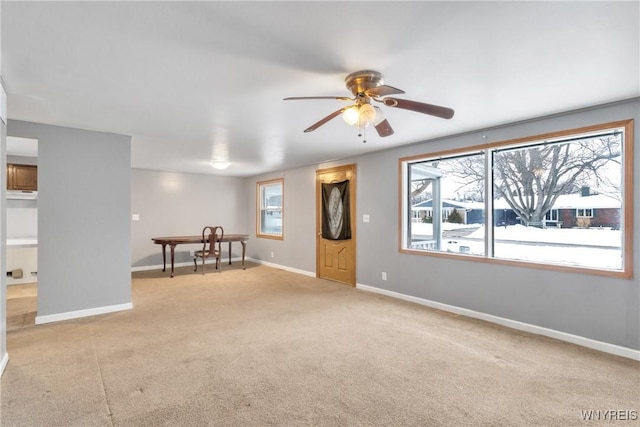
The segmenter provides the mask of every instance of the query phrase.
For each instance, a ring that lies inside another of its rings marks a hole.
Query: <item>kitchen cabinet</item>
[[[37,191],[37,166],[33,165],[11,164],[7,164],[7,190]]]

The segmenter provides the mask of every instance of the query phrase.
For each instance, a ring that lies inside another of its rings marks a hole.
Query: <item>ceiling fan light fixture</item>
[[[348,125],[353,126],[357,124],[359,119],[360,114],[359,111],[359,106],[355,105],[343,111],[342,117],[343,119]]]
[[[388,95],[405,94],[403,90],[384,84],[382,73],[371,70],[362,70],[349,74],[345,79],[347,89],[352,93],[353,98],[340,96],[290,97],[283,99],[288,100],[319,99],[332,99],[344,101],[355,101],[355,104],[341,108],[326,116],[303,131],[311,132],[340,115],[348,125],[358,128],[359,136],[364,135],[366,127],[373,125],[379,137],[388,137],[395,132],[380,109],[371,105],[372,100],[383,104],[388,107],[412,111],[445,119],[451,119],[455,113],[452,108],[388,96]]]
[[[365,127],[374,122],[376,118],[376,109],[368,103],[365,103],[361,105],[355,105],[349,108],[343,112],[342,116],[344,120],[348,125],[352,126]]]
[[[385,120],[385,116],[382,110],[378,107],[374,106],[375,113],[375,117],[372,123],[375,127],[381,123]]]
[[[360,124],[363,126],[367,126],[375,121],[376,117],[376,112],[375,108],[371,105],[367,103],[361,105],[359,111]]]

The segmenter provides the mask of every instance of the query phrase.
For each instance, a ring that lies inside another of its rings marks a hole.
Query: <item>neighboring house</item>
[[[574,227],[610,227],[616,229],[620,229],[621,201],[602,194],[592,194],[587,187],[579,194],[563,195],[559,197],[554,206],[547,214],[547,217],[552,217],[561,222],[561,226],[569,228]]]
[[[560,195],[554,205],[546,214],[541,226],[546,227],[550,226],[566,228],[581,227],[610,227],[614,229],[620,229],[620,220],[621,204],[619,200],[603,194],[592,193],[588,187],[583,187],[579,194]],[[484,222],[484,203],[480,202],[457,201],[443,198],[443,215],[444,221],[455,208],[462,217],[464,224],[480,224]],[[504,199],[495,199],[494,204],[494,221],[496,225],[511,225],[520,223],[519,217],[509,206]],[[432,218],[433,214],[432,200],[427,200],[412,206],[412,216],[415,222],[425,221],[425,218]]]
[[[455,209],[461,215],[463,224],[482,224],[484,221],[484,205],[482,202],[466,201],[459,201],[447,199],[442,199],[442,209],[443,207],[442,217],[445,221]],[[433,215],[432,199],[430,199],[412,206],[412,217],[415,222],[429,222]]]

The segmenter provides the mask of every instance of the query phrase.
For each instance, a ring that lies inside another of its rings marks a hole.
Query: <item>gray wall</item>
[[[247,223],[247,211],[244,198],[244,178],[164,172],[134,169],[132,173],[132,214],[138,214],[140,219],[132,222],[132,250],[131,267],[162,266],[161,246],[155,244],[151,241],[151,237],[190,235],[199,235],[205,225],[222,225],[226,233],[250,233]],[[176,250],[176,263],[192,262],[193,258],[189,256],[189,250],[200,249],[195,245],[177,245]],[[232,247],[233,256],[241,256],[241,246],[235,243]],[[223,257],[227,257],[227,247],[223,247]]]
[[[628,280],[576,273],[552,271],[398,253],[398,159],[407,156],[480,144],[485,134],[488,141],[498,141],[626,119],[635,118],[635,157],[632,161],[636,172],[634,199],[640,202],[640,188],[637,177],[640,172],[640,117],[638,100],[561,115],[388,150],[344,160],[342,164],[357,163],[357,283],[458,307],[633,349],[640,349],[640,298],[639,271],[640,213],[634,208],[634,279]],[[270,260],[270,250],[282,254],[274,261],[282,265],[315,272],[315,241],[313,236],[315,212],[315,167],[279,173],[285,176],[285,240],[280,242],[263,239],[249,247],[252,258]],[[255,182],[269,177],[248,178],[246,185],[246,199],[251,212],[255,212]],[[362,214],[370,214],[370,223],[362,223]],[[381,281],[381,271],[387,272],[388,281]],[[295,247],[309,249],[292,251]],[[287,180],[292,173],[296,179]]]
[[[7,135],[38,139],[38,240],[38,316],[44,316],[131,303],[131,269],[130,188],[131,176],[130,137],[19,121],[8,120]]]
[[[315,166],[310,166],[272,174],[263,175],[253,178],[247,179],[245,188],[246,194],[245,204],[249,215],[249,227],[254,238],[247,247],[249,257],[267,262],[284,265],[293,269],[314,273],[316,269],[315,254]],[[279,240],[264,238],[256,238],[256,186],[257,182],[283,177],[284,181],[283,189],[284,195],[283,240]]]

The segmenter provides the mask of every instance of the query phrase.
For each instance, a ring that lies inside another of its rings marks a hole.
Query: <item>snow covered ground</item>
[[[553,228],[542,229],[534,227],[526,227],[522,225],[512,225],[505,227],[494,227],[494,256],[498,258],[553,263],[604,269],[621,270],[623,265],[622,234],[620,230],[613,230],[606,228],[571,229]],[[484,255],[484,238],[485,234],[484,225],[477,225],[477,229],[464,237],[444,238],[444,250],[452,252],[464,252],[476,255]],[[412,236],[432,236],[432,224],[412,223]],[[443,231],[450,231],[462,228],[470,228],[470,225],[461,224],[443,223]]]

